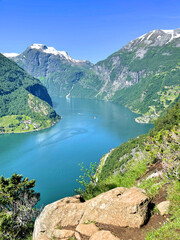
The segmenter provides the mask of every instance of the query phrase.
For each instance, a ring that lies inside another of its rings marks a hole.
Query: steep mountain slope
[[[15,63],[7,58],[0,54],[0,128],[1,128],[0,132],[12,132],[16,130],[18,132],[36,129],[36,130],[41,128],[50,126],[56,122],[58,118],[58,116],[51,106],[52,102],[50,97],[46,89],[39,80],[32,77],[28,74]]]
[[[16,54],[11,55],[7,54],[3,54],[11,58],[20,66],[33,76],[39,78],[43,84],[47,87],[49,92],[51,96],[63,96],[70,95],[78,97],[90,97],[94,96],[98,93],[98,89],[102,86],[97,86],[101,83],[98,81],[98,77],[91,69],[93,65],[89,61],[84,61],[76,60],[70,57],[66,52],[62,51],[57,51],[52,47],[48,47],[42,44],[34,44],[29,47],[21,54],[18,55]]]
[[[139,119],[138,121],[147,122],[155,118],[160,115],[164,108],[168,107],[178,96],[180,90],[179,86],[180,80],[180,29],[175,30],[155,30],[140,37],[129,43],[121,49],[107,58],[107,59],[96,64],[95,68],[97,72],[105,82],[105,84],[98,95],[104,99],[110,99],[126,106],[139,113],[144,114],[144,117]]]
[[[34,44],[28,48],[21,55],[13,54],[10,57],[33,76],[38,77],[45,85],[52,96],[64,96],[79,97],[96,98],[115,101],[130,108],[131,110],[144,115],[136,119],[139,122],[148,122],[157,118],[164,110],[168,106],[175,101],[179,95],[180,89],[179,85],[180,81],[180,29],[175,30],[154,30],[130,42],[120,50],[114,53],[106,59],[94,65],[87,61],[80,61],[72,59],[66,52],[57,51],[53,48],[40,44]]]

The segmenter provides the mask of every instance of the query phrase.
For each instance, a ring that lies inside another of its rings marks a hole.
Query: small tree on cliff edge
[[[15,173],[11,177],[6,179],[2,175],[0,178],[0,239],[7,239],[11,240],[18,239],[23,239],[32,231],[33,227],[33,222],[35,218],[39,212],[36,208],[35,210],[34,207],[40,199],[40,194],[35,192],[32,188],[34,188],[35,184],[35,180],[30,180],[30,182],[28,178],[23,178],[23,176]]]

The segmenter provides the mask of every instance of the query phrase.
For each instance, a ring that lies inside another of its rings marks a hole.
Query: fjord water
[[[67,100],[63,98],[58,98],[54,100],[54,107],[58,113],[63,117],[56,125],[51,128],[36,132],[20,134],[0,135],[0,175],[7,177],[11,176],[15,172],[31,179],[36,179],[36,191],[41,192],[41,201],[40,203],[44,205],[64,197],[74,194],[73,190],[79,186],[76,180],[81,173],[79,163],[84,162],[87,168],[91,162],[99,162],[100,158],[111,149],[132,138],[136,137],[141,134],[148,132],[153,125],[149,124],[138,124],[133,120],[137,115],[133,113],[128,109],[117,104],[103,101],[82,99],[71,99]]]

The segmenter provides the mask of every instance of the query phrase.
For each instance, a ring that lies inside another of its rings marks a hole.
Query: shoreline
[[[35,129],[30,131],[16,132],[12,132],[0,133],[0,135],[13,134],[20,134],[29,133],[36,132],[47,129],[51,127],[52,127],[62,119],[62,117],[60,117],[56,122],[51,125],[47,127],[45,127],[41,129]]]

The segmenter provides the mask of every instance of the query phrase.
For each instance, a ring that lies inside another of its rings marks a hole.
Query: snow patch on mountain
[[[29,47],[32,49],[35,49],[40,50],[44,53],[56,55],[60,55],[58,56],[62,57],[71,62],[79,63],[84,62],[86,62],[86,60],[76,60],[70,57],[67,52],[63,51],[58,51],[53,47],[47,47],[46,45],[40,44],[33,44]]]
[[[171,37],[169,41],[168,42],[168,43],[172,41],[173,39],[178,38],[180,37],[180,29],[175,29],[177,30],[161,30],[165,33],[171,35]]]
[[[153,35],[154,34],[159,34],[159,36],[157,36],[157,39],[159,39],[163,37],[165,35],[163,34],[170,35],[171,35],[170,39],[166,42],[168,43],[172,41],[172,40],[176,38],[180,38],[180,27],[179,29],[171,30],[154,30],[141,36],[137,38],[138,40],[139,38],[140,42],[144,40],[150,40],[150,39]]]
[[[30,47],[30,48],[35,49],[42,49],[47,46],[44,46],[46,45],[41,44],[32,44]]]
[[[173,34],[174,32],[174,30],[162,30],[164,33],[169,34]]]
[[[9,58],[16,57],[20,54],[16,53],[2,53],[5,57]]]

